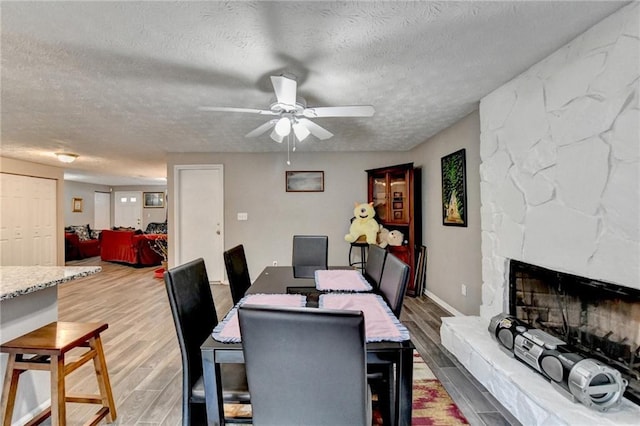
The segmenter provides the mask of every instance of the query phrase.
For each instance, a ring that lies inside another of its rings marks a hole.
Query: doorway
[[[95,191],[94,194],[94,229],[100,230],[109,229],[111,225],[111,210],[110,206],[111,194],[108,192],[99,192]]]
[[[224,220],[223,165],[176,165],[174,169],[174,189],[173,206],[175,214],[175,239],[173,245],[175,252],[174,258],[177,265],[202,257],[205,261],[209,281],[221,282],[224,276],[223,250],[224,246]]]
[[[114,206],[115,204],[114,215],[114,226],[119,227],[129,227],[137,229],[141,229],[142,219],[142,192],[138,191],[117,191],[115,194]]]

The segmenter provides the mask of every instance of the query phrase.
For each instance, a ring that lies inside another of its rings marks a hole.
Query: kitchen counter
[[[94,274],[101,271],[101,267],[97,266],[75,267],[51,266],[0,266],[0,301],[16,297],[27,294],[47,288],[72,280]]]
[[[58,320],[58,285],[73,280],[100,272],[102,267],[96,266],[75,267],[53,266],[0,266],[0,342],[5,342],[34,330],[45,325]],[[12,424],[24,424],[50,403],[50,380],[48,371],[30,371],[21,374]],[[4,379],[7,355],[3,353],[0,357],[0,377]]]

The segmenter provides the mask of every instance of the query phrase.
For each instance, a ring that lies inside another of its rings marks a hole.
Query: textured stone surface
[[[557,147],[551,138],[547,136],[534,145],[529,151],[522,164],[522,170],[527,173],[534,174],[555,164],[557,153]]]
[[[502,182],[498,189],[497,203],[501,206],[503,212],[513,221],[517,223],[522,223],[525,215],[526,207],[524,196],[518,187],[514,183],[511,177],[509,177]]]
[[[505,260],[504,256],[573,274],[636,287],[640,277],[640,114],[638,89],[640,40],[638,36],[640,4],[634,3],[611,16],[490,95],[490,101],[509,98],[514,90],[517,100],[502,127],[480,130],[489,132],[488,137],[481,137],[481,144],[488,143],[481,165],[482,217],[483,245],[483,304],[480,310],[482,317],[501,312],[508,280],[496,273],[494,264]],[[503,112],[493,119],[490,114],[500,110],[483,99],[481,103],[482,125],[500,123],[504,117]],[[544,90],[533,83],[539,79],[544,82]],[[499,141],[494,153],[495,136]],[[493,108],[483,111],[485,104]]]
[[[610,143],[613,150],[613,154],[616,159],[636,161],[640,159],[640,109],[637,108],[637,97],[636,100],[636,109],[629,108],[623,111],[615,122],[611,134]]]
[[[555,169],[558,189],[558,195],[567,206],[589,214],[595,214],[599,207],[603,189],[607,181],[609,170],[608,164],[609,148],[600,138],[594,137],[582,142],[559,148],[558,150],[557,165]]]
[[[609,180],[602,197],[602,205],[606,213],[604,219],[606,226],[614,230],[624,236],[637,242],[640,241],[640,162],[626,163],[619,162],[615,166],[611,173]]]
[[[575,61],[567,64],[560,69],[545,82],[546,106],[547,110],[551,111],[559,109],[571,101],[584,95],[588,90],[590,84],[596,75],[600,73],[606,57],[604,53],[579,58]]]
[[[527,215],[523,254],[526,262],[566,272],[573,271],[579,271],[586,272],[587,261],[595,251],[598,228],[598,221],[595,217],[587,216],[553,201],[540,206],[531,208]]]
[[[518,186],[522,189],[527,205],[534,206],[539,205],[552,199],[554,195],[555,188],[552,182],[548,179],[547,179],[543,173],[539,173],[533,176],[527,173],[520,173],[515,179],[517,180]]]

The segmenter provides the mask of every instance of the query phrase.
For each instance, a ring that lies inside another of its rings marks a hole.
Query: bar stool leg
[[[11,353],[8,355],[7,364],[3,386],[0,410],[0,414],[2,418],[2,422],[3,426],[10,426],[13,414],[19,376],[21,372],[14,369],[17,354]]]
[[[51,422],[52,426],[64,426],[66,423],[66,410],[65,387],[65,375],[64,354],[59,355],[52,355],[50,363],[51,389]]]
[[[96,355],[93,359],[95,370],[103,406],[104,407],[108,408],[107,421],[109,424],[116,420],[117,415],[107,368],[102,343],[99,334],[97,337],[91,338],[89,342],[90,348],[96,352]]]

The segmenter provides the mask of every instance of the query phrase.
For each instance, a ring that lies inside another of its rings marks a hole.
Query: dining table
[[[393,381],[394,393],[390,399],[389,413],[391,414],[392,425],[410,425],[412,410],[413,352],[415,347],[407,333],[401,340],[390,341],[386,340],[370,341],[366,342],[367,360],[368,365],[391,363],[395,365]],[[207,418],[209,425],[225,425],[222,395],[222,385],[220,381],[220,365],[224,363],[244,363],[244,359],[241,341],[220,341],[210,335],[201,346]],[[278,266],[276,267],[266,267],[249,288],[245,297],[253,295],[279,295],[292,294],[303,295],[306,307],[317,307],[325,294],[339,294],[334,292],[317,290],[315,278],[298,278],[294,273],[294,268],[290,266]],[[330,267],[329,270],[346,270],[354,268],[346,266],[344,267]],[[394,316],[389,310],[388,315]],[[231,310],[237,310],[237,306]],[[354,292],[343,292],[347,294]],[[224,319],[230,316],[231,312]]]

